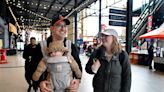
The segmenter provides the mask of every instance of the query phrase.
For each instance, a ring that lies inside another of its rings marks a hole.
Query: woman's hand
[[[94,60],[93,58],[93,65],[91,67],[93,72],[96,73],[97,73],[98,70],[101,65],[99,60],[98,59]]]
[[[45,80],[46,81],[42,81],[39,86],[40,87],[40,91],[43,92],[53,92],[52,87],[51,89],[51,85],[49,81]]]
[[[80,79],[73,79],[70,84],[70,87],[68,88],[69,92],[78,92],[79,85],[80,83]]]

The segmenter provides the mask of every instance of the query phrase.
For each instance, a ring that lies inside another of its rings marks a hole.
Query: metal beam
[[[37,14],[40,4],[41,0],[38,0],[38,4],[36,9],[35,11]]]
[[[75,1],[75,3],[74,3],[74,7],[73,6],[71,10],[67,11],[70,12],[66,16],[68,16],[68,15],[70,16],[70,15],[73,15],[76,11],[73,11],[73,9],[76,9],[78,6],[80,6],[82,3],[85,2],[85,0],[82,0],[77,4],[77,1]],[[75,3],[76,3],[77,5],[75,6]],[[72,12],[72,13],[71,12]],[[71,14],[70,13],[71,13]],[[70,14],[70,15],[69,15]]]
[[[45,18],[47,15],[50,11],[52,7],[56,1],[57,0],[53,0],[53,2],[51,2],[50,6],[45,14]]]
[[[37,14],[40,4],[40,2],[43,0],[38,0],[38,4],[36,9],[35,11]],[[33,25],[37,24],[35,23],[37,22],[33,22]],[[36,15],[35,18],[33,19],[36,19]]]
[[[62,11],[63,7],[64,7],[68,4],[69,4],[71,0],[67,0],[67,1],[60,9],[57,13],[60,13]]]
[[[56,12],[59,14],[61,13],[63,7],[64,7],[69,3],[70,3],[71,0],[69,0],[60,8],[60,10]],[[56,14],[53,15],[53,16],[54,17]]]

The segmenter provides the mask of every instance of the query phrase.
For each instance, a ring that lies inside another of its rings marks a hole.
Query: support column
[[[132,51],[131,50],[132,46],[131,47],[132,41],[132,12],[133,0],[127,0],[127,18],[126,31],[126,50],[128,54]]]
[[[102,0],[99,0],[99,32],[101,32],[101,6]]]
[[[77,30],[78,32],[77,27],[77,11],[76,13],[75,11],[74,18],[75,22],[74,20],[75,25],[75,29],[73,30],[75,30],[74,35],[74,40],[76,45],[77,43]]]
[[[74,14],[74,21],[75,27],[74,32],[75,30],[74,35],[74,43],[77,44],[77,11],[75,11]],[[74,8],[78,7],[77,6],[77,0],[75,0],[75,7]]]

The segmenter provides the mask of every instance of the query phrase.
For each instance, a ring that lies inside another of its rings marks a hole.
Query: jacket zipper
[[[109,61],[107,60],[109,62],[110,65],[108,67],[107,69],[109,70],[107,71],[107,85],[106,86],[107,86],[107,89],[105,89],[105,92],[108,92],[110,90],[110,87],[109,87],[111,83],[111,76],[110,76],[110,72],[111,72],[111,60]],[[108,69],[109,68],[109,69]]]
[[[110,68],[108,74],[109,78],[108,81],[109,79],[108,86],[108,90],[107,91],[109,92],[111,84],[111,62],[113,61],[110,61]]]

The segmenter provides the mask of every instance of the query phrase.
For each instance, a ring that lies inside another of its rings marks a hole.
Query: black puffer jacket
[[[93,63],[93,59],[95,58],[99,59],[101,65],[94,77],[93,80],[93,84],[94,92],[130,92],[131,82],[131,68],[129,60],[128,55],[125,51],[123,51],[120,53],[114,55],[110,61],[109,61],[105,55],[105,48],[102,46],[94,52],[91,56],[87,64],[86,65],[86,72],[90,74],[94,74],[91,68],[91,67]]]

